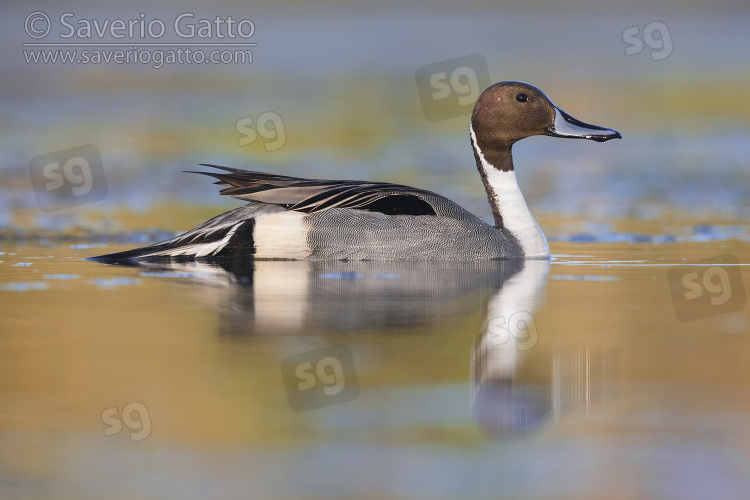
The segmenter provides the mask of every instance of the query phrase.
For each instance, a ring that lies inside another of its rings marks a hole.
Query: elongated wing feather
[[[235,169],[216,165],[203,164],[201,165],[220,169],[227,172],[193,172],[217,178],[218,184],[226,187],[220,191],[221,194],[245,201],[279,205],[290,210],[309,213],[331,208],[347,208],[381,212],[390,215],[436,215],[436,208],[429,200],[451,202],[431,192],[397,184],[361,181],[308,179]]]

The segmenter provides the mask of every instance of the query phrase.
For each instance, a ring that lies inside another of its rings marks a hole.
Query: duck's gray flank
[[[537,88],[522,82],[501,82],[486,89],[477,101],[470,123],[470,137],[475,160],[492,209],[495,225],[489,225],[447,198],[427,190],[384,182],[309,179],[243,170],[218,165],[202,164],[221,171],[197,172],[215,178],[222,187],[221,194],[245,201],[246,205],[222,214],[171,240],[142,248],[93,258],[105,262],[163,258],[202,259],[225,258],[348,260],[479,260],[517,258],[549,258],[549,248],[545,237],[528,208],[517,183],[511,149],[515,142],[533,134],[604,141],[622,136],[616,131],[579,122],[560,110]]]

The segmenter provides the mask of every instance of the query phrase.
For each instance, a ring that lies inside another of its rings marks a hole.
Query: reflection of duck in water
[[[144,277],[165,280],[191,287],[191,296],[200,304],[218,311],[220,333],[234,336],[263,335],[305,335],[314,334],[373,332],[408,333],[411,328],[437,335],[456,332],[444,325],[466,325],[476,321],[476,315],[508,280],[522,269],[526,261],[517,259],[460,262],[430,261],[406,262],[342,261],[260,261],[237,259],[224,259],[217,262],[165,262],[133,261]]]
[[[476,324],[477,312],[486,308],[486,319],[471,352],[471,410],[479,426],[493,434],[512,435],[533,432],[556,418],[611,398],[611,383],[617,367],[610,353],[586,347],[582,350],[550,353],[547,340],[552,324],[537,322],[536,312],[540,306],[550,264],[547,260],[506,259],[489,261],[452,262],[436,261],[402,262],[345,261],[257,261],[250,259],[224,259],[217,262],[153,262],[145,260],[122,263],[140,268],[143,278],[164,280],[190,287],[190,297],[199,305],[217,310],[217,334],[224,337],[303,335],[325,338],[338,343],[347,341],[340,334],[371,333],[397,335],[429,334],[431,342],[440,343],[443,335],[456,335],[456,326]]]
[[[545,236],[530,213],[517,182],[511,152],[512,144],[525,137],[543,135],[604,141],[622,136],[616,131],[580,122],[560,110],[538,88],[522,82],[501,82],[486,89],[478,99],[471,118],[470,134],[477,167],[486,189],[495,220],[493,228],[455,203],[433,192],[396,184],[361,181],[333,181],[297,178],[210,165],[226,172],[199,172],[219,179],[217,183],[226,187],[221,193],[250,203],[211,219],[185,234],[168,241],[138,249],[101,256],[96,260],[111,261],[164,257],[201,258],[234,256],[270,259],[315,260],[486,260],[496,258],[549,258],[549,249]]]
[[[547,420],[549,412],[548,393],[544,386],[521,383],[517,380],[518,367],[533,354],[539,342],[539,327],[533,314],[541,304],[543,291],[546,284],[550,262],[538,261],[524,261],[524,268],[505,283],[489,301],[486,320],[482,332],[475,342],[472,352],[472,411],[477,421],[484,429],[496,432],[515,434],[538,428]]]
[[[533,314],[539,307],[549,268],[549,261],[524,261],[523,269],[509,278],[488,302],[487,318],[482,331],[472,348],[472,391],[471,404],[474,417],[482,428],[494,434],[509,435],[523,434],[537,430],[552,420],[557,420],[567,414],[589,409],[595,405],[605,404],[615,396],[614,384],[618,370],[617,351],[587,345],[564,351],[550,352],[549,346],[539,345],[554,332],[555,326],[551,324],[540,324]]]

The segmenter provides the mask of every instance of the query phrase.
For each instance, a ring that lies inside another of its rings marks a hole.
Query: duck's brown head
[[[621,134],[615,130],[584,123],[572,117],[560,109],[539,89],[527,83],[515,81],[506,81],[492,85],[481,94],[474,108],[471,119],[471,126],[478,147],[492,164],[491,157],[495,151],[509,150],[513,143],[526,137],[537,135],[546,135],[558,137],[588,139],[601,142],[616,138],[621,138]]]

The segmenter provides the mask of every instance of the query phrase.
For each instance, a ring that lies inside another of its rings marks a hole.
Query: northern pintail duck
[[[561,110],[538,88],[523,82],[507,81],[492,85],[481,94],[474,108],[470,123],[471,146],[493,213],[495,225],[491,226],[450,200],[431,191],[390,183],[360,181],[306,179],[205,164],[223,172],[196,172],[216,178],[219,185],[226,186],[220,193],[249,203],[222,214],[171,240],[137,249],[100,256],[93,259],[112,262],[157,258],[209,259],[222,257],[271,259],[368,260],[471,260],[512,258],[547,259],[551,254],[545,236],[533,217],[518,186],[511,154],[512,145],[520,139],[537,135],[605,141],[622,136],[618,131],[580,122]]]

